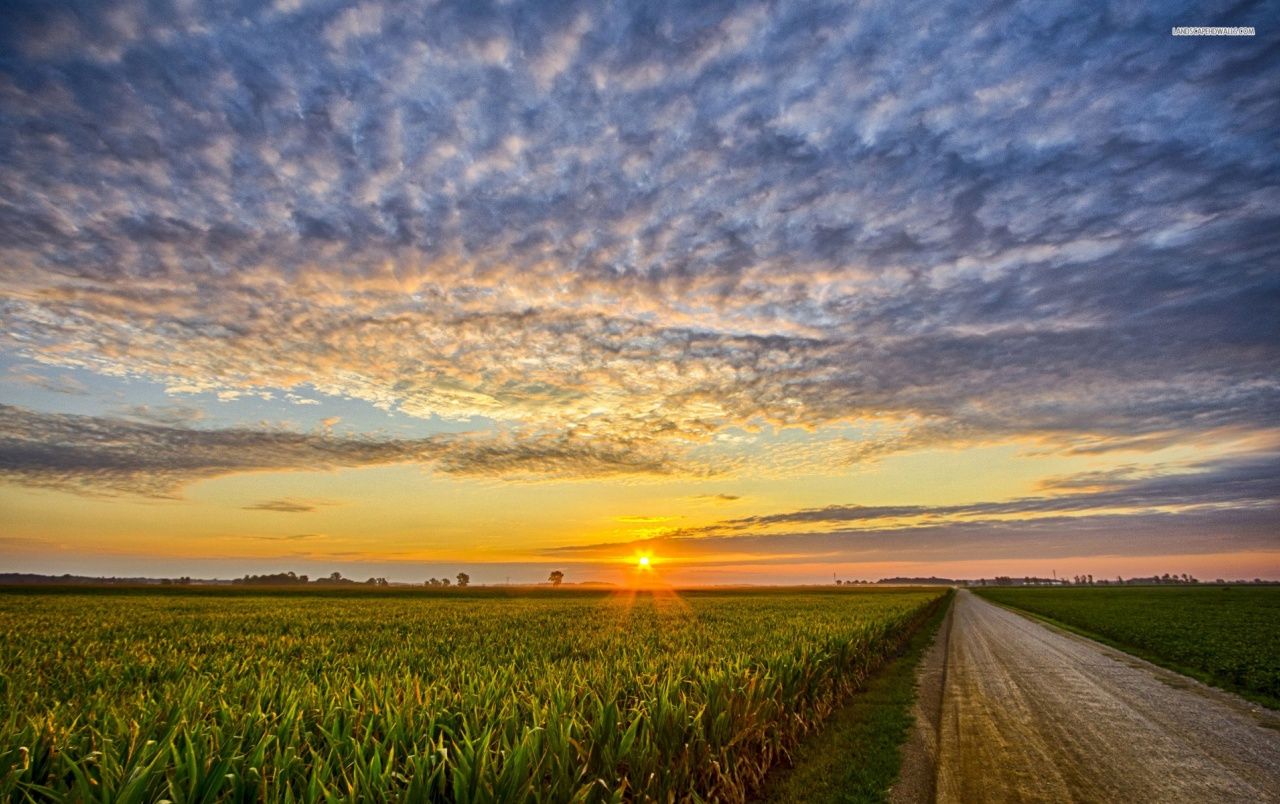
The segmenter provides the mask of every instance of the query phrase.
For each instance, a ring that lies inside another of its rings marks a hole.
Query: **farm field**
[[[987,599],[1031,612],[1170,668],[1241,694],[1275,709],[1280,706],[1280,587],[1247,587],[1197,586],[1185,587],[986,588],[973,590]]]
[[[640,798],[742,800],[752,794],[767,771],[932,614],[943,590],[871,590],[699,592],[678,595],[598,593],[337,595],[233,594],[0,594],[0,769],[0,795],[11,800],[212,801],[321,801],[359,796],[363,801],[616,800]]]
[[[768,777],[760,801],[769,804],[840,804],[892,800],[914,801],[917,788],[908,783],[902,795],[895,785],[913,770],[904,766],[907,736],[917,726],[914,708],[918,694],[920,662],[933,643],[950,609],[949,603],[937,607],[922,627],[916,629],[899,654],[876,673],[816,734],[805,738],[792,753],[791,762]],[[947,597],[952,599],[954,592],[948,590]],[[892,787],[894,796],[885,796]]]

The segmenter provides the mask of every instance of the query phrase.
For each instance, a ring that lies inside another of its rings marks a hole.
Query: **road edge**
[[[901,748],[901,766],[898,779],[890,790],[888,799],[891,804],[914,804],[934,801],[936,796],[936,778],[942,707],[946,681],[947,662],[955,603],[959,590],[950,597],[946,614],[917,668],[916,693],[911,712],[914,724],[906,741]]]

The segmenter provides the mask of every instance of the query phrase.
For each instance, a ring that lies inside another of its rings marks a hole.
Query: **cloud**
[[[80,381],[72,377],[62,374],[51,376],[44,375],[27,366],[16,366],[6,373],[4,379],[12,382],[16,382],[42,389],[49,392],[77,396],[83,396],[89,393],[88,388]]]
[[[1280,505],[1280,453],[1264,453],[1193,465],[1175,473],[1141,474],[1131,467],[1050,479],[1042,485],[1046,490],[1067,492],[1059,494],[1019,498],[1003,501],[937,506],[918,505],[884,506],[838,505],[726,520],[706,530],[743,530],[767,526],[802,523],[813,524],[867,523],[874,526],[897,520],[923,518],[947,520],[1068,513],[1203,507],[1226,508],[1232,511],[1258,507],[1274,509]]]
[[[324,35],[334,49],[341,49],[352,39],[365,38],[376,34],[381,30],[383,23],[383,7],[377,3],[366,3],[345,9],[325,28]]]
[[[1204,553],[1221,552],[1228,544],[1232,550],[1280,551],[1275,535],[1280,525],[1280,453],[1264,453],[1143,472],[1133,467],[1050,479],[1043,486],[1060,494],[953,505],[837,505],[734,518],[695,528],[674,528],[640,540],[565,546],[549,551],[582,558],[611,557],[637,549],[650,549],[667,558],[700,563],[788,560],[858,561],[987,558]]]
[[[662,474],[673,470],[660,454],[631,449],[628,445],[583,441],[568,434],[523,438],[508,434],[451,434],[415,439],[334,436],[328,433],[304,433],[281,429],[197,429],[115,418],[43,413],[0,404],[0,477],[23,484],[91,494],[129,493],[160,497],[174,497],[184,484],[242,472],[283,471],[316,471],[407,463],[422,464],[450,474],[523,478],[569,477],[574,478],[642,474]],[[283,510],[276,500],[273,506],[262,510]]]
[[[1238,511],[1206,509],[1173,513],[1159,512],[1046,517],[1039,519],[950,521],[889,528],[879,527],[827,530],[797,530],[700,537],[668,536],[614,543],[570,546],[548,550],[549,554],[577,560],[610,559],[645,549],[670,561],[697,566],[767,564],[782,561],[835,564],[873,562],[993,560],[1015,558],[1037,559],[1059,557],[1216,554],[1228,551],[1276,553],[1275,534],[1280,515],[1275,508]]]
[[[279,499],[263,501],[243,506],[243,510],[265,511],[283,513],[307,513],[316,511],[320,507],[336,504],[329,501],[298,500],[290,499]]]
[[[693,495],[690,499],[720,504],[735,502],[744,499],[739,495],[723,493],[717,494],[707,494]]]
[[[249,537],[256,540],[273,541],[304,541],[319,540],[329,538],[324,534],[306,533],[300,534],[272,535],[255,536]]]
[[[196,406],[179,404],[159,405],[142,405],[129,405],[119,409],[116,414],[122,418],[137,420],[143,422],[162,425],[179,426],[191,425],[202,421],[205,417],[205,412]]]
[[[211,473],[423,459],[456,473],[658,472],[734,428],[807,427],[820,439],[845,426],[868,430],[831,459],[836,466],[937,446],[1036,440],[1047,449],[1093,455],[1272,432],[1280,397],[1280,275],[1280,164],[1273,158],[1279,64],[1270,34],[1219,46],[1165,35],[1186,13],[1174,4],[1064,12],[1041,3],[910,3],[889,8],[673,4],[603,10],[594,4],[395,3],[159,6],[127,0],[85,6],[15,3],[0,34],[0,145],[16,158],[0,162],[0,301],[7,321],[0,345],[22,358],[238,399],[265,394],[307,405],[300,386],[420,417],[487,417],[522,433],[510,440],[391,444],[282,435],[242,460],[201,457],[193,470],[116,458],[133,469],[92,470],[132,487],[154,470],[158,488]],[[59,459],[33,460],[48,477],[62,477]],[[1268,18],[1260,4],[1234,12]]]

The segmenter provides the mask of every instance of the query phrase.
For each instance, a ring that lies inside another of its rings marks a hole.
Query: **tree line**
[[[276,586],[287,585],[311,585],[332,586],[362,585],[384,587],[391,586],[386,577],[370,577],[363,582],[343,577],[341,573],[335,571],[326,576],[312,580],[308,575],[290,571],[271,574],[247,574],[231,581],[237,585]],[[423,586],[432,587],[450,587],[456,585],[448,578],[439,579],[433,577],[424,582]],[[470,575],[464,572],[460,572],[455,576],[457,588],[466,588],[470,583]]]
[[[362,585],[386,587],[391,583],[384,577],[371,577],[362,582],[343,577],[341,573],[335,571],[324,577],[320,577],[313,580],[306,574],[299,574],[291,571],[271,574],[247,574],[231,582],[237,585],[266,586],[297,585]],[[470,585],[471,577],[467,572],[458,572],[453,581],[447,577],[441,578],[431,577],[421,585],[431,588],[465,588]],[[552,586],[560,586],[564,579],[564,571],[556,570],[550,573],[548,581]],[[190,578],[183,581],[190,582]]]

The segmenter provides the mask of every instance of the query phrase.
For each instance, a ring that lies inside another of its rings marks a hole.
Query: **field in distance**
[[[1171,587],[986,588],[973,590],[992,601],[1029,611],[1164,666],[1243,695],[1272,708],[1280,708],[1280,587],[1175,586]]]
[[[816,725],[930,614],[945,590],[863,589],[670,594],[388,595],[69,593],[0,593],[0,774],[0,797],[11,800],[209,801],[214,800],[327,800],[359,793],[363,801],[494,800],[605,801],[642,798],[744,800],[786,749]]]

